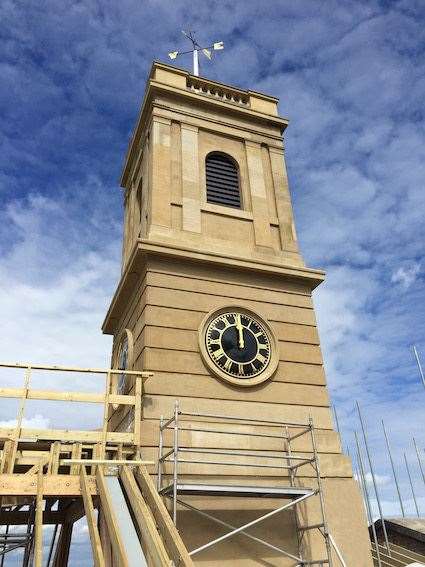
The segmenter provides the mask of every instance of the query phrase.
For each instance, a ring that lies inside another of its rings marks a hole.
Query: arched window
[[[238,208],[241,208],[241,202],[239,182],[239,175],[238,168],[234,160],[229,156],[225,154],[217,152],[212,152],[207,155],[206,160],[206,180],[207,202],[217,204]]]

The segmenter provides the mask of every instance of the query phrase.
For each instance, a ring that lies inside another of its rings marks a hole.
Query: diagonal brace
[[[189,554],[191,556],[204,550],[239,533],[243,532],[247,529],[285,510],[316,494],[316,491],[313,491],[300,497],[254,520],[237,528],[226,534],[209,542],[206,544],[193,550]]]
[[[242,530],[241,534],[255,541],[264,545],[272,550],[277,551],[286,556],[299,562],[303,559],[294,555],[293,555],[279,547],[275,546],[264,540],[246,532]],[[220,525],[222,525],[233,530],[237,529],[236,527],[215,517],[192,506],[179,499],[176,501],[181,505]]]

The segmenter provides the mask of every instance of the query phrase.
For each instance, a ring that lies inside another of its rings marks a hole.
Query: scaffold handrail
[[[263,433],[257,433],[237,431],[233,431],[231,435],[242,436],[251,436],[266,438],[272,438],[282,440],[288,439],[288,437],[284,435],[278,435]],[[229,434],[228,430],[221,430],[205,428],[193,427],[185,427],[179,426],[179,431],[199,432],[219,434]],[[162,427],[162,430],[169,429],[173,429],[167,425],[166,427]],[[303,431],[302,435],[305,433]],[[174,418],[171,419],[174,420]]]
[[[256,457],[260,458],[263,457],[273,459],[288,460],[289,457],[294,460],[303,461],[309,461],[312,459],[307,459],[306,457],[290,455],[290,454],[283,452],[279,455],[275,455],[267,453],[255,453],[254,450],[251,453],[241,452],[237,449],[233,450],[203,449],[195,449],[184,447],[179,447],[179,452],[192,453],[206,454],[217,455],[240,456],[244,456],[256,458]],[[163,460],[174,452],[173,448],[163,455]]]
[[[231,416],[219,414],[215,414],[194,412],[188,412],[178,411],[179,416],[196,417],[204,417],[217,419],[221,419],[231,421],[240,421],[245,422],[254,423],[259,426],[272,426],[281,427],[283,426],[293,428],[298,428],[300,427],[305,428],[305,433],[310,432],[310,427],[306,423],[298,422],[291,422],[271,420],[262,420],[237,416]],[[174,417],[170,419],[174,421]]]

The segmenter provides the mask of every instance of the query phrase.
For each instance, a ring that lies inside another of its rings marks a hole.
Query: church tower
[[[288,566],[317,564],[327,555],[328,533],[349,567],[368,567],[372,565],[366,519],[348,457],[342,454],[340,441],[333,427],[311,293],[324,279],[324,272],[306,267],[298,248],[286,173],[282,136],[289,122],[278,115],[277,98],[253,91],[246,91],[205,79],[161,63],[153,63],[140,113],[128,150],[121,179],[124,195],[125,212],[121,278],[103,325],[103,332],[114,336],[112,367],[153,372],[143,390],[142,457],[157,462],[159,450],[164,460],[150,469],[160,489],[173,479],[178,434],[180,483],[192,491],[188,508],[178,503],[177,526],[189,551],[288,502],[289,492],[272,492],[290,485],[295,491],[311,487],[315,495],[267,519],[192,556],[196,564],[220,566]],[[135,415],[117,410],[110,415],[110,429],[127,429]],[[124,373],[113,386],[118,393],[128,392],[132,387]],[[303,426],[314,428],[314,448],[303,434]],[[321,564],[341,565],[333,547],[330,560]],[[316,452],[319,479],[313,474],[312,457]],[[184,488],[175,489],[174,497],[184,500]],[[320,499],[324,505],[325,521],[321,520]],[[160,419],[165,427],[160,441]],[[176,414],[181,428],[176,432]]]

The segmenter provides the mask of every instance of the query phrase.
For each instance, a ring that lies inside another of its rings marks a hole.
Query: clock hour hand
[[[243,327],[241,321],[241,317],[239,313],[236,317],[236,327],[238,331],[238,343],[239,349],[243,349],[245,345],[244,346]]]

